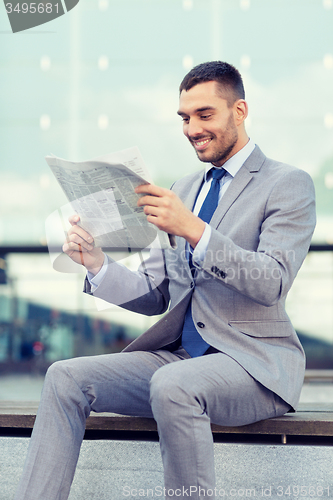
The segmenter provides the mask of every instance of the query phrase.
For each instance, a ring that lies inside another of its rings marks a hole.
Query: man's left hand
[[[183,203],[180,199],[173,191],[150,184],[138,186],[135,190],[135,193],[144,195],[138,201],[138,206],[144,206],[144,212],[147,216],[147,220],[160,229],[168,233],[185,238],[194,249],[203,234],[205,227],[205,223],[198,217],[193,214]]]

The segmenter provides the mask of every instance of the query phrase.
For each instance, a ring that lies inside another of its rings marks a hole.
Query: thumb
[[[80,217],[76,214],[71,216],[70,216],[68,220],[69,220],[70,224],[73,226],[77,224],[80,220]]]

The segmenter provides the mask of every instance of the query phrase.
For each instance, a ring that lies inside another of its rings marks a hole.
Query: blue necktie
[[[206,343],[198,332],[194,324],[191,311],[191,300],[186,311],[182,334],[182,345],[191,357],[197,357],[203,355],[210,346]],[[218,205],[220,186],[220,180],[226,172],[223,168],[214,168],[212,171],[212,180],[210,189],[203,203],[198,215],[203,221],[209,223]],[[190,267],[192,267],[192,263],[191,254],[190,255]],[[199,322],[198,326],[202,328],[204,324]],[[193,275],[195,269],[191,269]]]

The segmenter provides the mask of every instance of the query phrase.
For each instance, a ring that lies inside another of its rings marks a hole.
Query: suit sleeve
[[[313,183],[309,175],[302,171],[295,169],[285,175],[275,183],[266,199],[262,217],[260,221],[260,229],[258,243],[256,248],[242,248],[218,230],[213,229],[205,258],[201,265],[202,269],[221,281],[223,285],[230,288],[267,307],[275,304],[287,294],[300,267],[308,251],[315,224],[315,197]],[[248,228],[243,227],[245,233]]]
[[[104,277],[98,287],[92,293],[90,284],[86,277],[84,289],[85,292],[126,309],[150,316],[153,315],[162,314],[168,308],[169,302],[168,280],[166,276],[164,256],[163,250],[155,248],[150,250],[149,257],[143,261],[137,271],[133,271],[121,264],[109,258],[109,260]]]

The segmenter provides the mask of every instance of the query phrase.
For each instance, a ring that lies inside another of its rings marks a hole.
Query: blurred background
[[[75,161],[81,161],[137,145],[156,184],[169,187],[175,179],[203,167],[182,133],[181,118],[176,114],[178,103],[178,85],[187,71],[196,64],[209,60],[222,59],[235,65],[242,73],[250,111],[247,126],[248,133],[267,156],[295,165],[310,173],[316,185],[318,222],[311,249],[288,297],[287,309],[307,353],[308,368],[333,369],[333,0],[83,0],[67,14],[39,27],[12,34],[4,4],[0,4],[0,134],[0,399],[35,399],[46,369],[56,359],[118,351],[157,320],[126,312],[115,306],[107,307],[82,293],[84,274],[56,273],[47,252],[45,220],[67,201],[43,158],[50,153]],[[126,265],[136,267],[138,255],[124,258]]]

